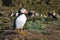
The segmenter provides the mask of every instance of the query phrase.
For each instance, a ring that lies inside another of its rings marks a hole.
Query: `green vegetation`
[[[13,13],[15,13],[20,7],[25,7],[26,9],[28,9],[28,10],[33,10],[40,14],[42,13],[42,14],[46,14],[47,15],[49,11],[53,11],[53,10],[56,11],[57,14],[59,14],[60,13],[60,0],[50,0],[50,2],[49,2],[50,4],[48,5],[46,4],[46,0],[18,0],[17,2],[16,0],[13,0],[13,5],[14,5],[13,7],[6,7],[6,6],[2,6],[2,1],[0,0],[0,11],[2,11],[3,10],[4,14],[3,14],[4,16],[0,18],[0,20],[1,22],[0,22],[0,31],[1,29],[13,29],[13,20],[14,20],[14,17],[9,17],[9,16],[6,16],[7,14],[9,14],[9,11],[12,10]],[[29,29],[30,31],[34,31],[34,32],[37,31],[37,32],[42,32],[42,33],[50,33],[48,32],[49,31],[48,28],[46,27],[46,25],[50,24],[50,25],[57,25],[58,26],[60,25],[60,19],[57,20],[52,20],[50,18],[46,18],[46,19],[49,19],[46,22],[44,18],[41,18],[41,20],[35,20],[35,21],[32,21],[33,19],[31,21],[27,21],[26,25],[24,26],[25,29]],[[19,5],[18,5],[19,2]],[[48,30],[48,31],[47,30]]]

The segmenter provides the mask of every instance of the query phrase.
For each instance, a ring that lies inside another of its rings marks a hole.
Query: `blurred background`
[[[0,0],[0,30],[9,30],[13,29],[14,25],[13,27],[14,18],[16,17],[16,13],[18,9],[23,7],[30,11],[32,11],[32,13],[36,14],[32,16],[34,17],[28,17],[27,23],[25,24],[24,29],[28,30],[28,31],[36,33],[40,33],[48,35],[50,34],[52,36],[48,36],[52,38],[49,39],[54,40],[60,40],[60,0]],[[44,37],[46,37],[45,35]]]

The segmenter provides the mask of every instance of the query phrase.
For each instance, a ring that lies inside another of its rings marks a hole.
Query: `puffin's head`
[[[24,9],[26,8],[21,8],[17,11],[19,12],[17,13],[28,14],[28,10]]]
[[[20,8],[18,11],[19,15],[21,12],[21,14],[25,14],[25,15],[29,16],[33,15],[31,14],[33,13],[24,8]]]

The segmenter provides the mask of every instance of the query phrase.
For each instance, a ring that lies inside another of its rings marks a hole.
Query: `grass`
[[[51,20],[50,18],[46,18],[46,19],[49,19],[47,21],[44,18],[41,18],[41,20],[34,20],[33,22],[32,20],[29,21],[29,20],[26,23],[24,27],[24,29],[26,29],[32,32],[34,32],[34,33],[43,33],[43,34],[50,34],[52,32],[47,28],[48,23],[49,25],[54,25],[56,26],[59,27],[60,24],[60,19],[57,20]],[[2,22],[4,23],[0,24],[0,30],[7,30],[7,29],[13,29],[13,21],[15,19],[11,18],[11,19],[9,19],[10,18],[4,17],[3,19],[1,18],[0,19],[3,20]],[[4,20],[3,20],[4,19]]]
[[[4,17],[0,17],[1,22],[0,26],[0,30],[5,29],[12,29],[13,27],[13,23],[14,17],[10,17],[8,16],[5,18],[6,15],[10,13],[7,11],[12,10],[13,14],[14,13],[21,7],[24,7],[29,10],[33,10],[40,14],[43,13],[41,14],[46,14],[47,15],[49,11],[51,11],[55,10],[58,15],[58,11],[60,11],[60,0],[52,0],[50,1],[50,5],[48,5],[46,4],[46,0],[40,0],[42,1],[35,0],[31,1],[33,0],[25,0],[25,2],[21,1],[23,0],[18,0],[18,1],[20,4],[18,6],[16,0],[13,0],[15,6],[14,7],[10,7],[2,6],[2,4],[1,0],[0,1],[0,11],[3,10],[4,14],[3,13]],[[48,30],[46,26],[46,24],[50,24],[59,26],[60,24],[60,18],[57,20],[52,20],[49,18],[41,18],[41,20],[34,20],[34,18],[32,18],[29,22],[29,19],[24,27],[25,28],[30,30],[31,31],[35,31],[33,32],[37,31],[36,32],[49,33],[47,30]],[[16,5],[17,5],[17,6],[16,7]],[[46,19],[47,19],[47,20],[46,21]]]

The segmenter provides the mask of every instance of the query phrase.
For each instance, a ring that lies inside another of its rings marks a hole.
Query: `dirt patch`
[[[0,40],[60,40],[60,30],[55,31],[57,30],[53,31],[52,30],[52,34],[47,35],[40,33],[35,33],[24,30],[26,31],[26,34],[23,36],[19,35],[15,30],[2,30],[4,31],[0,31]]]

